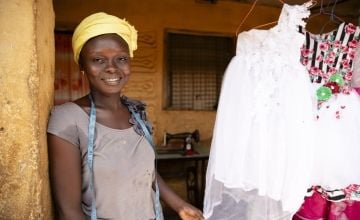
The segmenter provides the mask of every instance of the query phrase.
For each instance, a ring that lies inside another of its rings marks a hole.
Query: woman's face
[[[91,39],[85,44],[81,52],[79,61],[81,70],[83,70],[87,75],[92,92],[98,92],[104,94],[108,94],[119,93],[129,79],[130,73],[130,62],[129,49],[127,43],[122,38],[115,34],[104,34]]]

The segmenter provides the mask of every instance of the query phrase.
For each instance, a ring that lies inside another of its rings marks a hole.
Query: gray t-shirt
[[[146,220],[155,218],[153,197],[155,196],[153,185],[155,177],[155,155],[151,146],[144,137],[135,132],[133,127],[122,130],[110,128],[96,122],[94,142],[94,186],[96,198],[97,216],[100,219],[113,219]],[[73,144],[80,149],[82,164],[82,205],[84,213],[89,216],[91,212],[91,207],[92,193],[89,187],[90,172],[87,163],[87,144],[89,116],[81,107],[74,103],[70,102],[61,105],[55,106],[51,113],[47,131],[49,133],[57,136]]]

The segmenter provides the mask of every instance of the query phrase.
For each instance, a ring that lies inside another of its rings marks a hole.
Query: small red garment
[[[360,220],[360,201],[347,200],[335,202],[329,201],[324,198],[320,193],[314,192],[311,197],[306,197],[304,202],[298,212],[293,216],[292,220],[317,219],[338,220],[342,219],[351,220]]]
[[[360,95],[360,87],[356,88],[354,88],[356,92]]]

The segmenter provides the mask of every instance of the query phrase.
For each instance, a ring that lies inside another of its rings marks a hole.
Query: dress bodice
[[[338,26],[338,28],[328,33],[317,35],[305,31],[306,41],[301,50],[301,61],[303,65],[305,65],[310,75],[311,82],[322,84],[317,91],[317,97],[320,102],[326,101],[334,94],[340,93],[349,94],[351,81],[353,73],[353,63],[356,52],[356,48],[359,44],[360,36],[360,27],[353,24],[344,22]]]

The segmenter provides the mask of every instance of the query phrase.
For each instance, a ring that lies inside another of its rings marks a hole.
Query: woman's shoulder
[[[87,115],[82,109],[82,108],[73,102],[66,102],[66,103],[55,105],[52,110],[49,119],[47,130],[48,133],[59,137],[75,145],[79,145],[79,129],[84,130],[82,129],[86,128]]]
[[[59,104],[54,106],[52,110],[51,114],[67,114],[77,112],[82,110],[80,106],[77,104],[73,102],[64,102],[66,103]]]
[[[69,101],[61,104],[55,105],[52,110],[52,115],[53,113],[62,114],[67,114],[71,113],[76,114],[82,114],[87,112],[86,109],[88,108],[89,104],[87,96],[85,96],[73,101]]]
[[[140,111],[145,111],[146,107],[146,104],[142,101],[127,97],[128,96],[123,95],[121,98],[122,103],[124,103],[130,110],[130,108],[135,111],[137,112]]]
[[[148,131],[152,134],[152,126],[150,122],[148,120],[146,112],[146,105],[144,102],[134,99],[132,99],[126,96],[122,96],[121,99],[122,103],[128,108],[131,113],[131,116],[130,123],[132,123],[136,132],[141,135],[144,135],[143,126],[139,123],[144,123]],[[136,118],[134,114],[137,114],[141,120],[139,122],[137,118]]]
[[[50,122],[57,123],[63,123],[78,124],[82,124],[81,121],[87,121],[88,119],[88,115],[82,107],[81,107],[77,104],[73,102],[65,102],[65,103],[57,105],[54,106],[51,111],[50,116]]]

